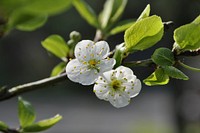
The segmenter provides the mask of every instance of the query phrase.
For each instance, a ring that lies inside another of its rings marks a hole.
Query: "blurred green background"
[[[171,80],[169,84],[165,86],[149,87],[143,85],[142,91],[136,98],[132,99],[131,104],[125,108],[117,109],[113,107],[108,102],[102,101],[96,98],[92,91],[92,86],[86,87],[67,81],[56,85],[21,95],[26,99],[32,103],[36,110],[38,115],[38,119],[47,118],[58,113],[63,115],[64,119],[54,127],[46,132],[69,133],[200,133],[200,74],[182,69],[190,77],[190,81],[185,81]],[[46,24],[41,28],[33,32],[24,32],[16,30],[12,30],[9,34],[0,39],[0,86],[6,85],[10,87],[48,77],[52,69],[60,60],[49,54],[42,47],[40,42],[52,34],[59,34],[67,40],[70,32],[74,30],[79,31],[82,35],[83,39],[88,39],[93,40],[95,33],[95,29],[88,25],[79,15],[73,7],[68,11],[49,18]],[[174,21],[174,26],[166,32],[162,40],[155,46],[143,52],[139,52],[131,56],[129,59],[133,60],[148,59],[156,48],[163,46],[171,48],[173,44],[173,30],[179,26],[190,22],[200,14],[200,0],[129,0],[122,19],[137,18],[147,4],[151,4],[151,14],[159,15],[165,21]],[[17,98],[1,102],[0,105],[0,120],[5,122],[14,127],[18,126],[17,115]],[[139,79],[143,79],[152,73],[153,69],[149,68],[134,68],[133,70]],[[98,14],[103,7],[105,0],[86,0],[95,10]],[[108,43],[113,47],[117,44],[123,42],[123,33],[108,38]],[[192,66],[200,67],[200,57],[186,58],[184,61]]]

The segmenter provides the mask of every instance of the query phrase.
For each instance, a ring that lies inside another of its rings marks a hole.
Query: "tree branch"
[[[0,101],[3,101],[9,99],[13,97],[21,94],[27,92],[31,91],[44,87],[51,86],[59,82],[63,81],[67,79],[67,77],[66,73],[63,73],[63,74],[53,77],[51,77],[40,80],[34,82],[28,83],[21,85],[19,85],[15,87],[9,88],[11,89],[2,88],[0,91]]]
[[[123,63],[124,66],[131,67],[152,67],[156,66],[154,62],[150,59],[146,59],[146,60],[135,61],[127,62]]]

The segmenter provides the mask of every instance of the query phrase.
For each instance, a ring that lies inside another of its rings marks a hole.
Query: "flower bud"
[[[75,41],[76,42],[80,41],[81,37],[81,34],[80,33],[76,31],[72,31],[70,34],[70,39]]]

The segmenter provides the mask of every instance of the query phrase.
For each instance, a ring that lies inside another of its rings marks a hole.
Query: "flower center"
[[[100,68],[99,70],[98,66],[95,65],[100,64],[100,61],[96,61],[95,59],[92,59],[88,61],[88,68],[91,69],[95,69],[99,74]]]
[[[89,64],[92,68],[96,66],[96,64],[98,64],[98,62],[95,62],[97,61],[93,59],[88,62]]]
[[[112,79],[111,85],[114,90],[120,89],[121,87],[121,81],[119,80],[114,79],[113,81]]]

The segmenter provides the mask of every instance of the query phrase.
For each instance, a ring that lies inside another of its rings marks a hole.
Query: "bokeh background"
[[[149,87],[144,85],[140,94],[132,100],[130,105],[126,107],[118,109],[114,108],[110,103],[97,99],[92,90],[92,86],[85,87],[67,80],[57,85],[27,93],[22,95],[27,100],[31,102],[35,108],[38,116],[38,120],[50,117],[58,113],[64,117],[63,120],[47,132],[52,133],[54,132],[59,133],[200,133],[200,73],[192,72],[185,69],[181,69],[191,78],[187,81],[171,80],[169,84],[165,86]],[[79,15],[73,7],[66,12],[49,18],[47,23],[41,28],[33,32],[25,32],[14,30],[9,34],[0,40],[0,86],[6,85],[10,87],[48,77],[52,69],[60,60],[49,54],[42,47],[40,42],[50,35],[55,34],[59,34],[67,40],[69,39],[69,33],[74,30],[79,31],[82,35],[83,39],[93,39],[95,34],[95,29],[89,26]],[[168,21],[173,20],[174,26],[167,31],[164,36],[162,41],[155,46],[147,50],[132,55],[131,60],[149,59],[156,47],[164,47],[172,48],[173,42],[173,30],[179,26],[190,22],[200,14],[200,0],[129,0],[128,4],[122,19],[131,18],[137,18],[147,4],[151,4],[151,14],[156,14],[162,17],[163,21]],[[0,120],[6,122],[12,127],[18,127],[17,108],[17,98],[14,98],[0,103]],[[133,68],[134,73],[142,80],[152,73],[153,69],[149,68]],[[104,0],[86,0],[95,10],[98,14],[103,7]],[[113,47],[117,44],[123,42],[123,33],[108,38],[108,43]],[[189,64],[192,66],[200,67],[200,56],[191,58],[185,58],[185,63]]]

